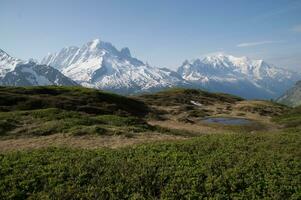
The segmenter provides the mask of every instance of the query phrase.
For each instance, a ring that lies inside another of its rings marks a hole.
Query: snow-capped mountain
[[[252,60],[246,57],[235,57],[230,55],[220,54],[190,61],[186,61],[178,68],[177,72],[164,68],[158,68],[150,66],[131,56],[130,50],[126,48],[119,50],[114,47],[111,43],[104,42],[97,39],[83,45],[82,47],[70,47],[64,48],[57,53],[51,54],[42,59],[41,64],[49,65],[59,70],[65,75],[83,86],[113,91],[118,93],[125,94],[154,91],[164,88],[181,86],[182,87],[191,87],[211,90],[212,91],[235,94],[247,98],[263,98],[268,99],[277,97],[284,93],[287,89],[293,86],[296,81],[301,79],[301,75],[284,69],[278,68],[268,64],[262,60]]]
[[[124,94],[143,92],[150,91],[154,91],[165,88],[188,84],[177,73],[165,68],[158,68],[152,67],[135,58],[132,57],[129,48],[124,48],[119,51],[112,44],[96,39],[80,47],[73,47],[63,48],[59,53],[51,54],[42,59],[41,63],[52,66],[59,70],[65,75],[86,87],[90,87],[112,91]]]
[[[0,49],[0,78],[2,78],[9,72],[14,70],[15,66],[19,63],[21,63],[21,60],[14,58],[8,55],[7,53]]]
[[[57,70],[49,66],[36,64],[35,62],[31,61],[23,61],[12,57],[2,50],[0,48],[0,85],[13,86],[25,86],[48,85],[77,85],[77,83],[68,78],[61,73]]]
[[[268,64],[262,60],[252,60],[246,57],[235,57],[230,55],[220,54],[206,57],[202,59],[197,59],[190,61],[185,61],[177,70],[180,75],[187,81],[194,85],[194,87],[202,87],[213,91],[224,92],[238,95],[247,98],[275,98],[281,95],[297,81],[301,79],[301,75],[284,69],[278,68]]]

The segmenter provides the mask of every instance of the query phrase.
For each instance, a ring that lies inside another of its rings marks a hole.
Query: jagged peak
[[[120,52],[122,56],[131,57],[131,55],[130,51],[128,47],[125,47],[121,49]]]
[[[1,49],[0,50],[0,57],[2,57],[2,59],[7,60],[10,62],[21,62],[21,60],[13,57],[8,54],[8,53]]]

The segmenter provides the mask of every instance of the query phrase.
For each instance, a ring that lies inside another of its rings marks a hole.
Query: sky
[[[198,58],[218,52],[239,56],[247,56],[254,59],[263,59],[270,63],[280,67],[301,72],[301,0],[184,0],[67,0],[0,0],[0,48],[15,57],[23,59],[33,58],[38,60],[50,53],[54,53],[67,46],[80,46],[96,38],[112,43],[116,48],[129,47],[133,56],[153,66],[175,69],[182,64],[184,60]]]

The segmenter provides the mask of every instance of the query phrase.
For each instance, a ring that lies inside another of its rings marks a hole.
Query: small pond
[[[201,122],[216,124],[229,125],[247,125],[253,123],[253,121],[247,119],[241,118],[235,118],[221,117],[217,117],[215,118],[207,118],[202,120]]]

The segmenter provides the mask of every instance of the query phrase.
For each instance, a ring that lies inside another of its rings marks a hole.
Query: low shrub
[[[124,148],[116,150],[77,150],[52,148],[22,152],[4,153],[0,154],[0,199],[127,199],[280,199],[301,199],[301,168],[300,155],[301,135],[296,133],[266,134],[249,134],[208,135],[188,141],[143,145],[132,148]]]

